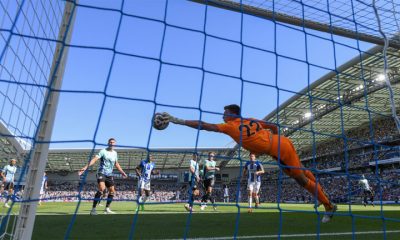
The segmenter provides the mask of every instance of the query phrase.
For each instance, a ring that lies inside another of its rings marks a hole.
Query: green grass
[[[195,211],[191,216],[184,209],[182,204],[147,204],[145,212],[139,212],[137,216],[134,211],[135,203],[125,202],[113,202],[112,209],[118,213],[114,215],[106,215],[102,213],[103,207],[98,207],[99,215],[95,216],[88,215],[91,208],[91,203],[82,203],[79,210],[69,236],[70,239],[127,239],[136,216],[134,239],[152,239],[183,238],[187,223],[190,219],[190,226],[187,238],[199,238],[226,237],[231,240],[234,235],[236,224],[238,220],[237,236],[247,236],[249,240],[253,236],[258,236],[258,239],[277,239],[273,235],[280,233],[288,236],[284,239],[316,239],[316,236],[295,236],[291,234],[315,234],[319,228],[321,234],[331,234],[326,236],[321,235],[320,239],[352,239],[352,235],[339,235],[335,236],[330,233],[361,232],[369,231],[369,234],[354,235],[356,239],[384,239],[384,235],[380,233],[375,234],[370,231],[382,231],[383,227],[390,231],[399,231],[386,234],[386,239],[400,239],[400,207],[396,206],[384,206],[382,213],[379,205],[375,208],[356,205],[351,206],[353,214],[349,214],[349,205],[340,205],[339,210],[331,222],[326,224],[321,224],[318,216],[310,204],[281,204],[282,213],[278,211],[277,204],[262,204],[263,209],[258,209],[249,215],[245,204],[240,208],[241,212],[238,216],[238,209],[235,205],[218,207],[218,211],[214,212],[210,206],[202,213],[197,205]],[[33,235],[33,239],[64,239],[68,226],[73,218],[73,214],[76,208],[76,203],[46,203],[38,208]],[[382,221],[382,216],[389,219]],[[318,209],[323,212],[323,207]]]

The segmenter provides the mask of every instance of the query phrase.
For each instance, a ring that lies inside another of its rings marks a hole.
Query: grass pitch
[[[136,203],[131,202],[113,202],[112,209],[117,214],[109,215],[103,214],[104,207],[98,207],[98,216],[90,216],[91,203],[81,203],[76,216],[74,214],[78,203],[45,203],[38,208],[33,235],[33,239],[127,239],[131,237],[135,239],[180,239],[184,238],[223,239],[231,239],[235,236],[239,239],[278,239],[278,234],[285,239],[400,239],[400,206],[385,206],[365,207],[361,205],[339,205],[339,210],[330,223],[321,224],[320,219],[323,215],[323,208],[319,208],[320,214],[316,213],[311,204],[279,204],[262,204],[262,209],[256,209],[251,213],[247,213],[246,204],[241,204],[239,208],[236,204],[219,206],[216,212],[210,206],[204,211],[200,211],[199,206],[195,206],[195,212],[189,214],[184,208],[182,203],[164,204],[146,204],[144,212],[135,212]],[[70,225],[73,219],[75,224]],[[17,208],[12,211],[17,212]]]

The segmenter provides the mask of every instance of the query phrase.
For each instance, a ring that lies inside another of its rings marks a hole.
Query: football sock
[[[95,195],[95,197],[93,203],[93,208],[96,208],[97,204],[98,203],[101,196],[102,196],[102,192],[101,191],[97,191]]]

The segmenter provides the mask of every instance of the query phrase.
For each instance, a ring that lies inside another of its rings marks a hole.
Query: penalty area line
[[[242,236],[237,236],[236,239],[255,239],[276,238],[280,237],[281,238],[312,237],[316,237],[317,236],[316,232],[311,234],[296,234],[266,235]],[[186,238],[189,240],[226,240],[231,239],[234,237],[232,236],[226,237],[221,237],[193,238]],[[320,233],[319,236],[340,236],[351,235],[354,233],[352,232],[339,232],[337,233]],[[355,235],[380,234],[384,234],[384,231],[360,231],[358,232],[354,232]],[[387,230],[386,233],[400,233],[400,230]],[[176,239],[166,239],[169,240],[178,240]]]

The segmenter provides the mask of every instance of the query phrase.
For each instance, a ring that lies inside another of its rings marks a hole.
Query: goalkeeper
[[[278,135],[278,129],[275,125],[269,124],[261,120],[242,118],[240,116],[241,109],[238,105],[233,104],[224,107],[224,112],[223,119],[225,123],[219,124],[212,124],[196,120],[185,120],[173,117],[167,113],[161,114],[165,120],[173,123],[187,126],[192,128],[209,131],[225,133],[231,137],[245,149],[257,155],[267,154],[278,160],[284,172],[310,193],[317,196],[318,201],[324,205],[326,213],[322,219],[323,223],[329,222],[337,208],[328,198],[325,194],[320,184],[316,184],[316,179],[310,170],[304,170],[293,144],[289,138]]]

